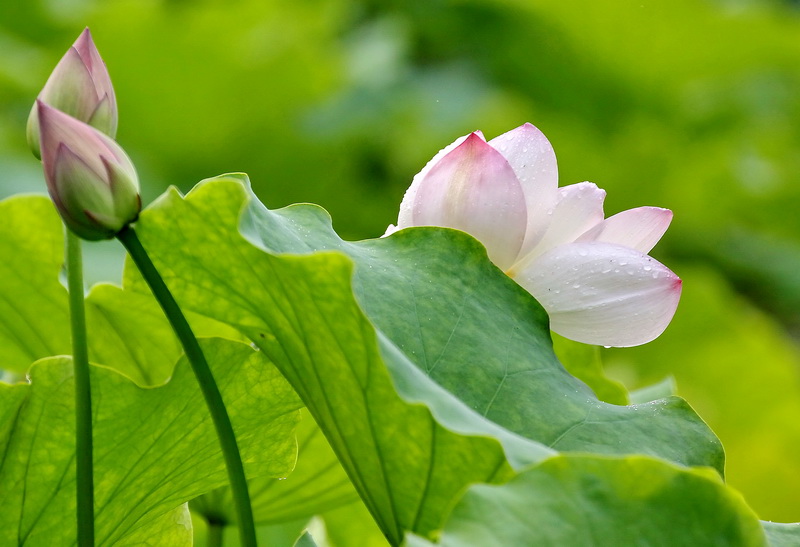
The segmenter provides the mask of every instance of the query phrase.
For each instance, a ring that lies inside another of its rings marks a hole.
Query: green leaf
[[[377,333],[354,300],[351,288],[352,262],[338,252],[299,257],[273,257],[257,249],[243,239],[236,228],[244,196],[242,185],[219,184],[200,187],[222,191],[207,196],[200,211],[185,207],[186,203],[174,192],[165,195],[136,226],[139,234],[182,306],[226,322],[244,331],[281,369],[308,406],[365,502],[392,542],[399,543],[406,528],[429,532],[439,525],[453,500],[468,483],[506,480],[511,474],[504,448],[513,464],[523,466],[552,453],[541,445],[515,436],[477,414],[424,376],[386,338]],[[187,251],[177,263],[165,262],[163,252],[179,241]],[[182,275],[194,270],[194,281],[187,284]],[[228,249],[225,253],[206,254],[212,249]],[[135,287],[135,277],[128,276],[127,282]],[[406,401],[425,401],[427,406]],[[204,263],[214,255],[213,264]]]
[[[256,524],[277,523],[311,517],[360,499],[321,431],[303,408],[297,430],[298,457],[296,466],[288,476],[277,479],[266,477],[248,480],[248,485]],[[232,525],[235,521],[232,496],[229,487],[222,487],[192,500],[190,505],[193,512],[207,519]]]
[[[594,392],[601,401],[618,405],[627,405],[629,401],[628,392],[622,384],[606,376],[603,367],[599,347],[580,343],[565,338],[555,333],[551,333],[554,347],[554,352],[562,364],[572,375],[586,383]],[[650,402],[656,398],[643,401],[630,401],[635,403],[644,402]],[[667,393],[662,397],[668,397],[674,393]]]
[[[770,522],[761,522],[771,547],[795,547],[800,544],[800,523],[787,524]]]
[[[766,545],[764,533],[756,516],[737,493],[725,485],[714,472],[708,469],[688,469],[646,457],[611,458],[580,455],[559,455],[523,472],[504,485],[478,485],[471,487],[455,507],[442,531],[437,545],[452,547],[488,545],[567,545],[571,546],[630,545],[761,547]],[[417,547],[432,544],[418,538],[409,538],[407,545]]]
[[[314,248],[343,250],[356,264],[352,288],[358,301],[379,332],[387,336],[412,364],[482,415],[513,432],[561,451],[587,451],[611,454],[639,453],[657,456],[686,465],[708,465],[723,473],[724,454],[717,438],[683,400],[674,397],[638,406],[622,407],[601,402],[588,387],[567,372],[554,355],[546,313],[530,295],[490,263],[481,244],[459,231],[436,228],[419,228],[401,231],[389,238],[352,243],[341,241],[331,228],[329,217],[320,207],[294,206],[272,213],[253,197],[242,221],[245,235],[269,253],[306,252]]]
[[[347,505],[328,512],[320,516],[324,523],[327,540],[329,547],[348,547],[355,544],[361,547],[385,547],[389,544],[372,518],[364,504],[360,501]]]
[[[120,539],[113,545],[121,547],[160,547],[166,545],[172,546],[191,545],[197,545],[194,541],[194,532],[189,511],[188,504],[184,503],[173,510],[153,519],[144,527]]]
[[[661,398],[672,396],[677,393],[677,386],[675,380],[672,376],[667,376],[666,378],[654,384],[641,388],[630,393],[631,402],[639,404],[646,403]]]
[[[157,388],[142,389],[112,370],[92,366],[96,536],[98,544],[174,544],[154,536],[154,532],[167,534],[166,538],[185,537],[172,528],[190,528],[185,508],[179,514],[174,511],[185,502],[210,489],[227,483],[227,477],[216,437],[201,394],[185,358],[180,360],[169,383]],[[67,545],[75,541],[74,402],[71,359],[62,357],[43,360],[30,370],[31,384],[0,385],[3,416],[14,416],[0,441],[0,453],[6,454],[0,467],[0,489],[4,496],[4,510],[0,515],[0,544],[39,545]],[[222,392],[238,438],[246,471],[252,476],[283,476],[291,470],[295,455],[293,431],[297,418],[298,400],[286,382],[261,354],[243,343],[217,339],[203,340],[203,347]]]
[[[795,465],[800,449],[800,387],[798,379],[800,352],[797,342],[785,329],[730,288],[718,273],[702,267],[684,265],[680,270],[684,285],[681,307],[667,331],[655,342],[634,348],[604,350],[604,365],[632,386],[653,384],[670,375],[675,377],[679,391],[708,422],[724,444],[726,451],[726,480],[743,493],[751,506],[762,518],[782,522],[800,521],[800,508],[796,494],[800,489],[800,476]]]
[[[182,349],[164,314],[151,294],[143,294],[122,290],[116,286],[101,284],[93,287],[85,302],[90,361],[109,367],[127,376],[143,387],[163,384],[172,374],[177,359],[182,353]]]
[[[294,547],[317,547],[317,543],[316,543],[311,535],[307,531],[301,535],[301,537],[295,542]]]
[[[0,362],[5,369],[24,372],[36,359],[71,353],[67,292],[58,280],[63,260],[63,225],[49,198],[28,195],[10,198],[0,203],[0,275],[4,281],[0,289]],[[168,379],[182,350],[159,306],[149,293],[141,294],[107,284],[93,286],[86,299],[87,328],[89,332],[90,360],[118,370],[141,385],[159,385]],[[240,340],[242,336],[226,325],[190,314],[189,319],[198,336],[220,336]]]
[[[27,370],[31,363],[40,358],[70,353],[69,319],[66,290],[58,280],[63,261],[63,226],[51,201],[43,196],[19,196],[0,201],[0,257],[0,277],[3,281],[0,290],[0,367],[20,372]]]
[[[470,483],[500,481],[510,477],[505,458],[516,468],[551,454],[536,442],[560,449],[618,454],[638,451],[690,465],[711,465],[721,472],[723,457],[719,442],[682,399],[672,398],[636,407],[621,407],[599,402],[588,387],[567,373],[553,355],[546,315],[536,301],[487,261],[484,249],[472,238],[455,230],[424,228],[403,231],[390,238],[353,243],[344,242],[331,230],[329,217],[317,206],[295,206],[272,213],[253,200],[242,219],[243,231],[263,249],[256,248],[239,234],[239,216],[249,197],[241,176],[229,176],[199,184],[184,200],[176,191],[168,192],[142,214],[136,229],[182,306],[234,326],[259,345],[293,385],[324,432],[355,485],[391,542],[397,543],[406,529],[428,534],[437,528],[459,492]],[[478,434],[501,440],[504,452],[491,439],[465,436]],[[137,288],[135,276],[127,275],[128,287]]]
[[[171,375],[176,361],[183,351],[162,310],[150,292],[144,293],[125,290],[109,284],[98,284],[93,287],[86,299],[87,328],[89,333],[90,358],[92,362],[102,364],[126,375],[142,386],[162,385]],[[196,337],[223,337],[241,341],[242,336],[226,325],[192,314],[186,314]]]
[[[161,309],[151,295],[121,289],[110,284],[99,284],[92,288],[85,301],[92,361],[117,370],[144,387],[162,384],[172,375],[176,361],[182,350]],[[13,301],[15,308],[35,317],[38,300],[25,297],[28,293],[49,295],[49,303],[58,303],[65,308],[67,304],[67,294],[57,280],[63,252],[60,242],[63,227],[50,201],[42,197],[26,196],[4,202],[0,208],[0,214],[9,230],[4,241],[7,254],[2,264],[14,264],[18,256],[32,264],[41,264],[38,270],[42,275],[23,276],[28,284],[23,290],[12,284],[0,286],[0,292],[7,301]],[[312,420],[306,420],[306,426],[301,433],[310,436],[311,447],[317,459],[302,468],[314,475],[314,463],[327,465],[330,479],[315,482],[317,491],[301,491],[285,487],[286,482],[267,477],[251,478],[251,485],[261,485],[269,489],[269,496],[257,496],[256,510],[267,516],[264,520],[272,522],[299,515],[309,516],[342,503],[348,503],[358,496]],[[194,331],[199,335],[242,339],[241,334],[226,325],[195,315],[187,314]],[[70,352],[67,316],[47,326],[48,339],[63,336],[68,346],[59,352]],[[0,318],[0,326],[15,327],[17,316],[8,314]],[[0,430],[13,426],[13,416],[1,417]],[[226,511],[233,506],[228,496],[220,502]],[[40,245],[49,241],[59,241],[58,245]],[[19,248],[30,249],[30,252],[16,252]],[[57,315],[51,314],[47,319],[58,319]],[[32,229],[21,229],[22,224]],[[17,367],[26,370],[29,365]],[[293,477],[292,485],[299,481]]]

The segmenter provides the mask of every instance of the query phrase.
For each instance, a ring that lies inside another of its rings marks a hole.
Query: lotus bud
[[[93,42],[88,27],[81,34],[54,69],[39,95],[38,99],[75,118],[92,126],[113,139],[116,135],[118,115],[114,90],[106,67]],[[41,159],[38,114],[38,106],[34,105],[27,122],[27,137],[29,146],[36,157]]]
[[[90,240],[109,239],[137,218],[141,207],[138,179],[132,162],[120,146],[113,140],[96,129],[42,102],[37,100],[37,114],[41,139],[41,154],[48,191],[66,225],[80,237]]]

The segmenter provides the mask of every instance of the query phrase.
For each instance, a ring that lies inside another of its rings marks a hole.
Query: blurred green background
[[[556,148],[562,185],[590,179],[608,191],[607,214],[640,205],[659,205],[675,211],[674,224],[653,254],[684,278],[684,295],[675,319],[663,337],[644,347],[605,351],[607,370],[633,390],[673,374],[679,390],[721,437],[728,453],[728,477],[764,520],[800,521],[800,85],[800,8],[790,1],[718,0],[551,2],[524,0],[402,1],[296,0],[163,1],[153,0],[11,0],[0,3],[0,198],[18,192],[45,191],[40,169],[26,148],[24,126],[33,100],[56,62],[88,24],[115,82],[120,112],[119,141],[138,165],[146,204],[171,184],[187,190],[200,179],[230,171],[247,171],[261,199],[272,209],[295,202],[316,202],[331,211],[336,229],[346,238],[377,237],[396,219],[398,205],[413,175],[440,149],[460,135],[479,128],[490,138],[529,120],[543,130]],[[98,279],[118,277],[120,251],[114,243],[91,245]]]

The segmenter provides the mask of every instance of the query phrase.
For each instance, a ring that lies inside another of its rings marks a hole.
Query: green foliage
[[[542,445],[512,436],[497,424],[529,439],[560,449],[623,454],[629,452],[649,453],[687,464],[720,466],[722,455],[713,436],[681,400],[672,399],[638,407],[618,407],[600,403],[584,385],[567,374],[552,354],[545,317],[534,300],[489,263],[482,248],[474,240],[449,229],[413,229],[387,239],[345,244],[330,229],[329,220],[318,208],[298,206],[272,213],[253,200],[242,221],[245,233],[263,248],[256,248],[238,233],[239,215],[248,197],[238,177],[224,177],[203,183],[184,200],[173,191],[144,213],[136,229],[155,261],[167,275],[178,300],[187,309],[224,321],[246,333],[282,370],[319,423],[362,497],[390,540],[398,542],[404,529],[430,535],[441,523],[446,509],[469,482],[492,482],[510,477],[498,446],[476,437],[461,437],[440,426],[463,433],[490,435],[500,439],[512,465],[535,461],[548,454]],[[502,355],[490,350],[497,339],[504,340]],[[180,246],[193,252],[177,257],[169,250]],[[345,256],[330,250],[339,248],[355,261],[355,271]],[[228,248],[222,256],[211,250]],[[482,290],[471,297],[471,286]],[[447,386],[459,399],[441,389]]]
[[[643,403],[667,396],[675,395],[677,391],[677,387],[673,376],[669,376],[662,380],[654,384],[648,385],[641,388],[630,393],[630,398],[632,403]]]
[[[297,464],[290,474],[279,479],[265,477],[249,480],[250,495],[256,524],[273,524],[296,520],[307,520],[315,515],[355,502],[358,498],[357,494],[318,426],[304,409],[301,420],[296,430],[298,450]],[[230,489],[223,487],[192,500],[191,510],[207,519],[234,526],[233,505]]]
[[[705,267],[684,270],[684,298],[676,318],[662,337],[656,343],[624,350],[604,350],[604,360],[610,371],[632,387],[654,384],[668,375],[674,376],[680,394],[688,399],[723,441],[727,456],[726,475],[731,484],[742,491],[761,517],[787,522],[797,520],[797,507],[788,501],[789,492],[800,490],[800,479],[794,466],[785,464],[800,444],[800,384],[797,379],[800,352],[796,344],[786,339],[778,323],[761,313],[740,296],[736,295],[716,273]],[[672,351],[678,352],[683,358],[675,360]]]
[[[789,524],[785,524],[769,522],[762,523],[771,547],[791,547],[800,543],[800,523]]]
[[[191,545],[191,526],[187,508],[180,505],[209,489],[226,483],[226,474],[216,438],[201,395],[186,362],[182,358],[167,384],[150,389],[140,388],[111,369],[92,367],[92,385],[94,418],[96,535],[98,543],[163,544],[180,538],[180,544]],[[3,459],[0,476],[5,505],[0,524],[0,543],[28,545],[68,544],[75,541],[74,512],[75,481],[74,468],[74,399],[70,359],[52,358],[38,362],[30,371],[30,384],[1,385],[4,422]],[[220,385],[239,438],[245,464],[251,475],[283,476],[291,470],[295,455],[292,433],[297,417],[298,402],[288,385],[262,355],[243,343],[209,338],[203,346]]]
[[[681,393],[706,418],[728,448],[728,475],[764,518],[800,520],[793,493],[799,487],[793,467],[800,441],[796,412],[800,396],[787,386],[797,385],[800,357],[795,350],[800,304],[797,276],[800,196],[800,103],[796,91],[800,77],[800,21],[795,1],[695,0],[634,5],[627,1],[565,2],[474,0],[467,2],[390,2],[327,0],[307,4],[257,0],[189,2],[80,2],[4,2],[0,11],[0,194],[44,188],[40,174],[23,141],[25,121],[33,101],[55,63],[86,24],[90,25],[114,80],[121,109],[120,140],[136,162],[145,184],[145,204],[171,183],[186,189],[202,176],[237,169],[252,173],[256,192],[272,206],[311,200],[331,211],[339,233],[351,238],[377,235],[396,218],[397,205],[412,176],[438,149],[459,135],[480,127],[490,137],[528,120],[540,127],[556,146],[563,184],[589,179],[608,190],[607,212],[644,204],[670,207],[677,216],[655,255],[685,279],[685,291],[676,321],[692,312],[700,334],[726,332],[701,295],[721,291],[736,302],[743,293],[756,305],[729,305],[724,324],[771,323],[762,354],[743,350],[751,362],[785,371],[762,408],[740,392],[763,380],[728,364],[740,359],[676,340],[696,340],[698,336],[672,336],[613,360],[648,384],[674,373]],[[56,299],[46,299],[42,321],[54,327],[39,356],[66,352]],[[34,356],[3,339],[4,366],[22,372]],[[736,331],[751,348],[761,329]],[[697,265],[711,270],[710,279],[693,280]],[[712,381],[703,380],[706,369],[723,371]],[[12,284],[16,274],[2,270],[2,279]],[[736,400],[749,417],[730,409]],[[20,270],[33,273],[20,254]]]
[[[144,177],[146,203],[169,183],[187,187],[206,174],[238,169],[253,173],[256,192],[273,205],[317,201],[333,213],[338,232],[348,237],[382,234],[411,178],[435,151],[459,135],[481,127],[490,137],[528,120],[542,128],[557,148],[562,185],[589,178],[608,190],[607,212],[645,204],[671,207],[677,218],[655,255],[684,278],[684,297],[675,321],[662,338],[642,348],[601,352],[614,378],[624,379],[635,407],[620,408],[628,396],[600,367],[596,349],[556,341],[556,354],[576,381],[554,360],[536,303],[496,278],[486,303],[462,300],[472,284],[493,276],[474,243],[446,231],[397,235],[386,242],[342,243],[316,208],[248,212],[245,233],[268,254],[244,246],[229,214],[225,239],[205,242],[206,257],[153,241],[164,234],[152,228],[152,248],[189,255],[169,283],[185,281],[184,305],[199,294],[207,299],[189,319],[198,334],[241,340],[251,338],[286,371],[297,364],[296,385],[318,370],[328,373],[300,395],[350,404],[368,378],[385,391],[341,414],[314,406],[298,428],[300,461],[286,479],[252,478],[257,510],[263,523],[325,511],[331,545],[347,545],[348,531],[341,521],[363,512],[361,502],[330,510],[356,495],[336,457],[364,474],[394,538],[424,495],[404,504],[420,485],[373,486],[373,477],[406,477],[425,463],[423,433],[449,439],[451,451],[488,451],[510,487],[550,461],[514,477],[524,463],[552,453],[537,444],[617,455],[642,451],[685,463],[722,464],[718,441],[699,443],[709,433],[685,402],[643,404],[679,393],[697,409],[727,447],[726,476],[763,519],[798,520],[796,457],[800,443],[797,330],[800,323],[799,166],[800,131],[798,17],[792,2],[700,1],[653,4],[476,0],[458,3],[323,0],[314,4],[263,2],[5,2],[0,10],[0,195],[45,187],[24,143],[24,120],[51,67],[86,24],[90,25],[113,77],[123,113],[119,137]],[[35,360],[70,353],[65,291],[60,283],[61,227],[47,200],[27,198],[0,203],[0,367],[20,378]],[[95,285],[87,299],[91,360],[126,375],[133,383],[98,368],[134,394],[143,386],[165,389],[181,352],[158,307],[130,272],[124,288]],[[16,415],[60,376],[54,360],[33,367],[34,385],[0,387],[0,439],[16,438]],[[156,515],[140,505],[140,527],[118,543],[180,544],[188,540],[186,507],[176,499],[174,508]],[[418,530],[459,523],[449,512],[467,481],[488,478],[479,472],[453,480],[442,463],[434,472],[451,488],[429,503],[444,506]],[[445,274],[445,259],[420,254],[429,240],[465,251],[468,270],[456,272],[450,293],[424,281]],[[729,501],[735,496],[712,479],[650,460],[640,461],[654,472],[694,480],[694,486]],[[247,287],[241,294],[213,293],[220,284],[211,280],[230,245],[247,253],[229,258],[236,273],[220,285]],[[522,314],[488,326],[453,325],[453,315],[496,317],[494,298]],[[510,343],[513,359],[468,345],[477,330],[482,339],[511,341],[518,327],[529,345]],[[250,302],[249,257],[271,266],[263,301]],[[797,525],[763,524],[771,545],[799,544]],[[58,503],[41,517],[45,523],[71,500],[67,483],[50,484]],[[391,451],[411,450],[386,474],[377,464],[386,443]],[[214,234],[214,216],[189,222],[192,236]],[[214,512],[231,508],[223,488],[206,498]],[[329,444],[321,434],[340,422],[355,425]],[[384,413],[377,436],[365,414],[371,404]],[[72,403],[59,391],[62,413],[55,417],[63,425]],[[305,254],[323,247],[336,253],[303,258],[270,254]],[[385,260],[389,252],[408,254],[397,267]],[[305,305],[321,304],[308,318],[309,309],[292,309],[296,298]],[[13,479],[2,462],[0,492]],[[454,366],[463,361],[479,364],[467,374]],[[541,393],[529,375],[548,376]],[[70,444],[66,430],[54,430],[54,439]],[[617,484],[614,473],[604,466],[605,484]],[[200,492],[175,481],[175,492]],[[46,462],[40,482],[53,476]],[[583,416],[586,422],[557,438]],[[330,318],[319,338],[319,318]],[[408,429],[411,449],[399,441]],[[480,495],[504,487],[478,487]],[[675,429],[691,433],[672,441]],[[359,359],[344,359],[357,346]],[[297,535],[281,535],[289,546]],[[566,395],[556,406],[552,393]]]
[[[0,301],[0,360],[4,369],[22,373],[36,360],[44,357],[70,353],[69,320],[66,289],[57,280],[63,260],[62,224],[50,201],[43,198],[8,199],[0,202],[0,215],[4,219],[0,226],[0,252],[8,259],[0,261],[0,275],[3,281],[3,297]]]
[[[565,534],[568,542],[587,541],[581,532],[552,517],[585,497],[606,528],[597,532],[607,538],[622,525],[631,538],[659,532],[673,542],[702,544],[713,535],[724,545],[759,545],[764,533],[752,511],[721,480],[723,455],[718,440],[682,399],[674,397],[626,407],[605,403],[561,366],[553,351],[546,316],[535,301],[489,262],[482,245],[459,231],[432,228],[410,229],[384,239],[346,243],[335,234],[323,209],[305,205],[271,212],[253,197],[241,175],[207,180],[185,197],[171,190],[143,213],[136,230],[199,332],[228,336],[205,340],[204,347],[232,418],[253,490],[258,523],[284,522],[288,528],[259,531],[287,541],[312,514],[323,513],[334,543],[346,544],[349,532],[340,519],[362,519],[365,506],[390,544],[428,541],[459,542],[465,518],[472,522],[468,540],[482,542],[480,533],[512,542],[531,535],[530,499],[540,505],[541,534]],[[129,268],[123,288],[97,285],[87,298],[93,358],[105,360],[93,369],[97,533],[100,542],[186,544],[191,526],[185,502],[213,489],[194,504],[197,512],[209,522],[233,523],[219,450],[199,392],[183,358],[171,368],[180,351],[141,278]],[[44,359],[29,370],[30,384],[0,385],[3,462],[0,477],[11,506],[0,526],[6,542],[36,545],[53,540],[72,542],[74,486],[72,437],[73,399],[69,358]],[[42,221],[42,232],[10,231],[5,242],[11,257],[33,237],[58,242],[54,212],[41,197],[19,197],[0,205],[25,226]],[[37,301],[24,298],[42,283],[57,299],[66,297],[57,282],[57,243],[26,256],[33,264],[50,264],[50,275],[32,276],[26,286],[2,297],[33,318]],[[572,351],[573,367],[597,386],[614,386],[600,375],[597,360]],[[296,391],[311,414],[298,431],[301,460],[293,476],[298,401]],[[510,504],[505,521],[481,506]],[[795,529],[771,527],[769,537],[790,538]],[[357,534],[366,543],[382,542],[367,528]],[[13,316],[0,320],[8,333]],[[364,502],[353,505],[353,487]],[[237,340],[244,334],[255,347]]]
[[[554,351],[559,360],[570,374],[582,380],[593,390],[600,400],[609,403],[619,405],[627,405],[630,397],[622,384],[606,376],[603,366],[599,347],[580,343],[564,338],[556,333],[552,333]],[[667,392],[662,396],[633,402],[637,403],[643,403],[671,396],[675,392]]]
[[[727,488],[708,470],[689,470],[646,458],[634,457],[619,459],[562,455],[523,472],[503,486],[478,485],[471,488],[454,509],[436,544],[449,547],[480,545],[566,545],[574,546],[617,545],[689,546],[700,545],[734,545],[744,547],[761,547],[767,545],[765,534],[755,515],[738,494]],[[422,547],[429,543],[410,537],[409,547]]]

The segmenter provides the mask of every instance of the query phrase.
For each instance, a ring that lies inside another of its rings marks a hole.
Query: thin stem
[[[81,240],[67,228],[66,242],[67,267],[75,389],[76,429],[76,466],[78,545],[82,547],[90,547],[94,545],[94,512],[93,467],[92,409],[85,312]]]
[[[207,523],[207,547],[221,547],[223,543],[224,524],[222,522],[215,520],[209,520]]]
[[[255,547],[257,543],[253,517],[245,474],[233,428],[220,392],[204,355],[184,315],[142,245],[133,227],[129,225],[116,235],[126,249],[137,266],[166,315],[181,343],[199,384],[214,423],[221,446],[227,469],[234,502],[241,543],[244,547]]]

